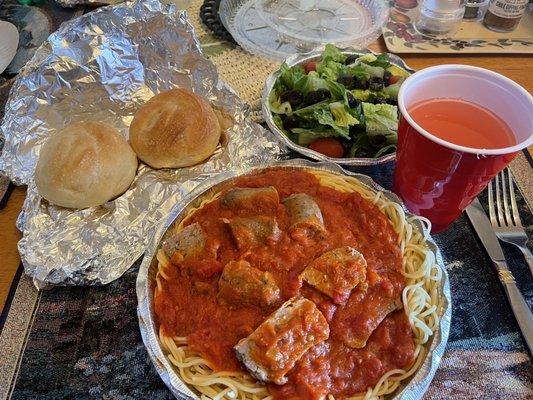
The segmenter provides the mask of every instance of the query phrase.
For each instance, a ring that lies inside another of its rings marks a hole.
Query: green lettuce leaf
[[[400,76],[404,78],[406,78],[410,76],[410,73],[407,71],[395,65],[391,65],[386,69],[393,75]]]
[[[329,103],[329,107],[332,114],[335,122],[338,126],[342,127],[346,127],[353,126],[359,124],[359,120],[352,115],[349,108],[344,103],[340,102]]]
[[[301,66],[296,66],[290,67],[285,63],[283,63],[280,68],[281,72],[279,77],[277,81],[287,89],[294,89],[297,83],[302,77],[306,76],[305,71]]]
[[[272,91],[269,96],[269,106],[271,111],[275,114],[282,114],[291,115],[292,113],[292,108],[289,102],[281,102],[279,97],[275,91]]]
[[[377,58],[374,54],[370,53],[366,54],[365,54],[357,58],[356,62],[359,63],[364,63],[368,64],[377,60]]]
[[[357,99],[363,102],[367,101],[373,94],[373,92],[368,89],[365,90],[361,89],[355,89],[351,91],[352,95]]]
[[[313,71],[299,79],[295,84],[294,89],[299,90],[305,97],[309,92],[318,90],[319,89],[328,89],[328,84],[326,80],[321,78],[320,77],[317,72]]]
[[[300,118],[315,122],[319,124],[324,125],[332,128],[336,132],[337,136],[341,136],[349,139],[349,125],[343,126],[340,125],[336,122],[329,105],[327,101],[324,102],[318,103],[301,109],[294,112],[294,114]]]
[[[327,61],[322,61],[317,64],[317,73],[323,78],[329,80],[336,81],[341,73],[346,69],[346,65],[333,61],[329,60]]]
[[[398,82],[396,83],[388,86],[383,89],[383,93],[385,94],[387,99],[388,98],[397,99],[401,85],[402,82]]]
[[[367,67],[364,67],[360,65],[355,65],[353,66],[347,66],[345,70],[345,72],[362,80],[367,80],[372,76],[367,69]]]
[[[362,105],[365,117],[366,131],[369,136],[376,135],[385,135],[387,139],[387,144],[393,144],[397,142],[397,135],[396,133],[398,125],[397,110],[397,106],[386,104],[372,104],[363,102]]]
[[[323,52],[321,57],[321,61],[333,61],[339,63],[344,63],[347,57],[346,55],[345,55],[338,49],[333,45],[331,44],[327,44]]]
[[[360,68],[366,72],[369,76],[383,78],[385,69],[379,66],[374,66],[367,64],[363,63],[359,65]]]
[[[303,146],[307,146],[311,143],[317,139],[321,138],[338,136],[334,130],[324,127],[320,126],[319,127],[308,129],[299,128],[295,128],[291,129],[296,138],[296,143]]]
[[[389,58],[387,54],[383,53],[376,56],[376,59],[370,62],[367,62],[367,64],[376,67],[380,67],[386,69],[392,64],[389,62]]]

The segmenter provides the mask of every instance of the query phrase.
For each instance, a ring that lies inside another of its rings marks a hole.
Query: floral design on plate
[[[417,0],[390,0],[391,11],[388,22],[383,29],[383,36],[388,50],[397,53],[417,53],[421,52],[442,53],[533,53],[533,40],[528,27],[533,26],[533,14],[527,12],[516,31],[504,33],[496,33],[485,28],[480,21],[474,22],[463,20],[458,31],[450,37],[434,37],[422,34],[413,27],[418,15]]]

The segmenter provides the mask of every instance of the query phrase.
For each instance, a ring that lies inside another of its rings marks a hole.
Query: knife
[[[502,249],[492,227],[492,226],[479,200],[476,198],[469,207],[466,208],[466,212],[473,226],[493,263],[500,281],[504,289],[521,331],[529,349],[530,353],[533,352],[533,316],[529,307],[523,297],[517,286],[512,272],[508,269]]]

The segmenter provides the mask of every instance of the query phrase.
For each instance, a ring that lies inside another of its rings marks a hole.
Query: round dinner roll
[[[173,89],[154,96],[139,109],[135,115],[130,127],[130,140],[132,147],[140,159],[153,168],[178,168],[194,165],[206,159],[213,154],[220,140],[221,130],[218,120],[208,101],[188,90],[182,89]]]
[[[41,150],[35,173],[35,182],[40,195],[51,203],[68,208],[84,208],[101,205],[125,192],[131,184],[136,174],[138,164],[137,157],[124,137],[113,127],[107,124],[99,122],[79,122],[67,126],[50,137]]]

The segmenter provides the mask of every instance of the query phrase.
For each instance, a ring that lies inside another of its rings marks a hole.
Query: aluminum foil
[[[102,8],[66,23],[45,42],[18,77],[11,91],[0,132],[6,139],[0,162],[0,169],[17,184],[28,184],[28,192],[17,224],[23,235],[18,247],[26,273],[32,276],[36,286],[105,284],[121,276],[144,251],[149,239],[161,221],[165,220],[170,209],[200,183],[214,174],[231,169],[243,169],[279,157],[284,147],[265,129],[246,120],[247,106],[226,86],[219,82],[215,66],[202,56],[200,46],[184,11],[176,12],[175,6],[166,6],[156,0],[145,0]],[[138,107],[156,93],[175,87],[187,87],[208,98],[212,104],[234,119],[235,125],[227,133],[227,140],[207,162],[188,168],[156,171],[142,164],[130,189],[117,199],[99,207],[82,210],[71,210],[51,205],[41,199],[33,181],[33,174],[41,147],[51,133],[69,123],[82,120],[100,120],[115,126],[127,138],[129,125]]]
[[[273,119],[272,111],[270,111],[268,99],[275,83],[280,73],[280,69],[277,69],[268,76],[262,97],[262,111],[264,119],[271,131],[288,147],[312,159],[320,161],[327,161],[336,163],[340,165],[353,166],[371,166],[386,163],[395,160],[395,153],[382,156],[378,158],[334,158],[326,156],[303,146],[298,145],[289,139],[282,130],[278,128]],[[298,54],[289,57],[284,61],[291,67],[311,60],[318,59],[323,52],[324,47],[320,47],[312,51],[304,54]],[[398,56],[387,52],[391,63],[400,67],[412,73],[416,72],[411,68]],[[353,49],[347,48],[341,48],[342,52],[349,55],[379,54],[367,49],[354,51]]]
[[[157,371],[164,382],[177,399],[200,399],[194,392],[190,390],[175,371],[163,352],[158,339],[158,331],[155,319],[153,300],[153,293],[157,268],[156,254],[162,243],[169,228],[183,217],[191,207],[196,207],[202,198],[212,192],[218,192],[237,177],[243,174],[242,169],[234,169],[218,175],[205,181],[173,207],[166,221],[159,228],[152,237],[140,267],[136,285],[139,325],[144,344]],[[448,275],[445,268],[442,256],[433,239],[429,235],[428,240],[429,249],[436,255],[436,261],[443,273],[439,293],[441,300],[437,313],[440,319],[439,328],[427,344],[428,354],[416,373],[403,384],[394,396],[386,398],[390,400],[410,400],[421,399],[428,388],[444,353],[450,330],[452,305]],[[405,207],[399,198],[393,193],[384,189],[367,176],[350,172],[333,163],[325,162],[318,163],[300,159],[286,161],[271,162],[267,165],[261,165],[248,169],[246,173],[256,172],[262,168],[275,166],[294,169],[299,168],[310,171],[317,170],[323,170],[339,174],[353,176],[374,190],[383,192],[384,196],[395,203],[400,204],[408,216],[413,216]],[[417,219],[414,227],[422,232],[423,227]]]

